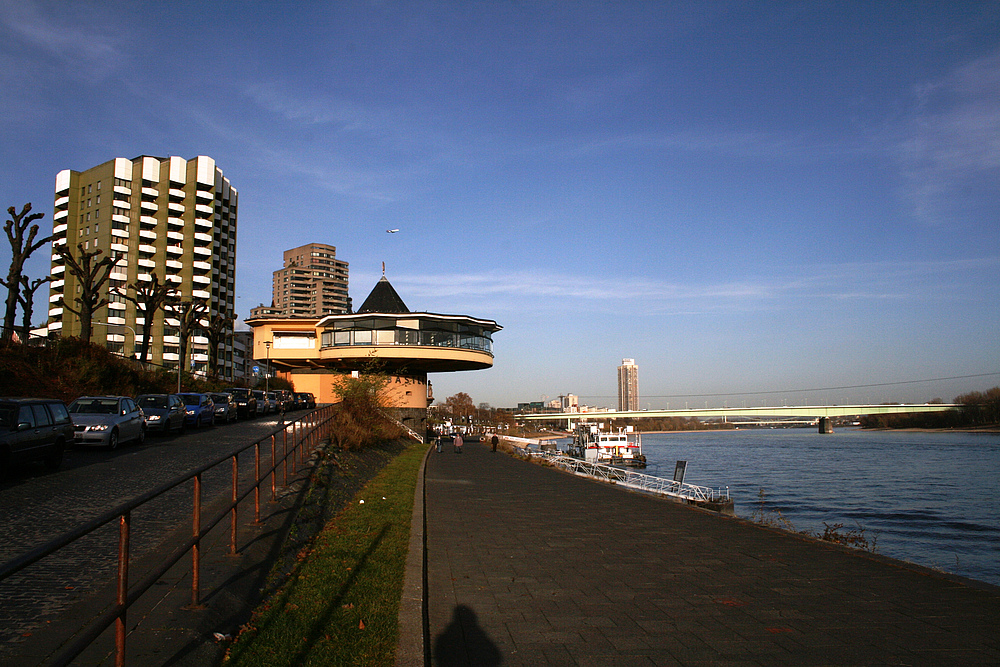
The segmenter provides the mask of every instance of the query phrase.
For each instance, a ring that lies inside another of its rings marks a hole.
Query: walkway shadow
[[[457,605],[454,610],[452,619],[444,632],[435,639],[432,663],[440,667],[472,666],[479,667],[493,667],[502,664],[502,657],[500,651],[483,629],[479,627],[476,614],[471,608],[465,605]]]

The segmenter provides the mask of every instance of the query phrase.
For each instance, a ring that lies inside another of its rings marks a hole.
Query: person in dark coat
[[[498,447],[499,439],[497,435],[495,434],[494,433],[491,439],[492,449],[493,452],[496,452]]]

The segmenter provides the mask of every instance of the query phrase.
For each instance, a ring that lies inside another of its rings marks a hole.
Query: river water
[[[1000,434],[928,433],[839,429],[833,434],[820,434],[810,429],[751,429],[734,431],[643,434],[642,442],[648,464],[645,473],[672,479],[677,459],[688,461],[685,482],[715,488],[729,487],[739,517],[750,518],[755,513],[780,521],[778,514],[796,530],[821,534],[825,524],[844,524],[843,530],[864,528],[864,536],[878,553],[1000,586],[1000,513],[997,494],[1000,483]]]

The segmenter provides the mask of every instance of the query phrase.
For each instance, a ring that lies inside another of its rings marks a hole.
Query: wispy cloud
[[[955,298],[951,284],[977,281],[982,274],[1000,269],[1000,256],[986,258],[949,261],[836,264],[789,268],[786,276],[767,279],[753,277],[740,281],[712,283],[687,283],[651,280],[643,278],[602,279],[587,275],[570,275],[540,271],[443,274],[404,274],[391,279],[397,289],[415,303],[426,300],[431,303],[452,301],[471,304],[489,304],[492,309],[511,309],[530,302],[536,308],[549,308],[559,304],[575,310],[610,305],[628,310],[684,312],[741,312],[749,309],[793,307],[802,301],[823,302],[854,300],[911,301],[932,298]],[[361,284],[374,281],[375,277],[358,275],[351,278]],[[926,287],[928,279],[939,286],[935,292]]]
[[[916,216],[927,223],[941,222],[954,207],[951,203],[960,196],[967,196],[970,188],[977,191],[988,190],[993,197],[1000,170],[1000,86],[1000,51],[974,61],[938,80],[919,86],[915,91],[916,110],[908,135],[898,146],[899,157],[907,183],[906,195]]]
[[[772,132],[738,131],[714,131],[684,130],[675,132],[634,133],[596,138],[573,146],[570,153],[580,155],[627,150],[674,150],[702,154],[763,159],[803,159],[811,161],[827,158],[832,155],[849,154],[871,150],[857,143],[823,140],[803,134],[785,134]]]
[[[335,131],[382,136],[389,134],[402,138],[407,133],[396,131],[403,121],[399,115],[387,109],[363,105],[323,95],[298,95],[285,85],[279,85],[273,82],[255,82],[245,88],[244,92],[251,101],[263,109],[271,112],[296,125],[318,125],[329,126]]]
[[[77,15],[70,4],[58,3],[58,9],[50,8],[48,3],[39,3],[27,0],[0,4],[0,27],[30,50],[43,53],[66,67],[66,74],[76,74],[76,78],[101,79],[121,65],[123,54],[115,44],[112,37],[91,26],[98,25],[93,21],[74,20]]]

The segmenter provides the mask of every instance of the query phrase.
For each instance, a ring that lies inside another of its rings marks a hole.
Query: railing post
[[[255,470],[254,477],[255,481],[254,494],[254,524],[260,524],[260,486],[262,481],[260,477],[260,443],[259,441],[255,443]]]
[[[192,585],[190,609],[200,608],[200,544],[201,522],[201,473],[194,476],[192,531],[194,542],[192,549]]]
[[[130,549],[130,512],[125,512],[120,518],[118,566],[117,589],[116,601],[120,611],[115,622],[115,667],[125,667],[126,619],[126,605],[128,590],[129,553]]]
[[[283,481],[282,486],[287,486],[288,466],[287,462],[288,442],[287,444],[288,437],[287,426],[283,431],[282,460],[282,465]],[[293,430],[294,428],[294,421],[293,423]]]
[[[231,498],[232,502],[231,513],[231,532],[230,555],[235,555],[237,552],[237,545],[238,537],[237,533],[238,513],[238,454],[234,454],[232,458],[232,494]]]
[[[276,440],[274,435],[272,433],[271,440],[271,501],[272,503],[276,501],[276,478],[277,470],[276,447]]]
[[[294,476],[297,472],[296,460],[297,450],[300,444],[300,435],[298,426],[301,424],[301,419],[293,423],[292,449],[291,453],[292,475]],[[286,452],[286,460],[288,458]]]

